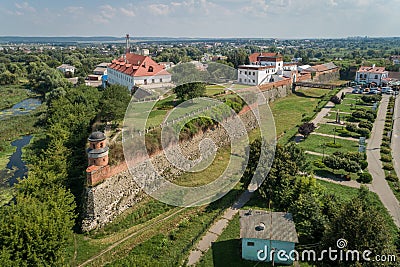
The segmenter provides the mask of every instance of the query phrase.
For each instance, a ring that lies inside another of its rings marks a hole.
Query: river
[[[33,136],[32,135],[28,135],[11,142],[11,145],[16,147],[16,151],[12,154],[6,167],[6,169],[11,171],[11,173],[7,180],[10,186],[12,186],[18,182],[18,178],[22,178],[27,175],[27,171],[26,163],[22,159],[22,148],[30,143]],[[28,98],[16,104],[11,108],[0,111],[0,120],[13,117],[14,116],[27,114],[35,109],[41,105],[41,100],[37,98]]]
[[[11,143],[12,146],[16,146],[16,150],[11,156],[8,163],[6,168],[10,170],[15,170],[12,177],[8,180],[10,186],[12,186],[16,183],[18,182],[17,178],[22,178],[26,175],[28,170],[26,166],[26,164],[22,159],[22,148],[28,144],[29,144],[32,137],[31,135],[27,135],[29,136],[25,136],[20,139],[16,140]]]
[[[23,115],[28,113],[34,110],[42,104],[41,100],[37,98],[28,98],[16,104],[12,107],[11,108],[0,111],[0,120],[1,120],[12,117],[18,115]]]

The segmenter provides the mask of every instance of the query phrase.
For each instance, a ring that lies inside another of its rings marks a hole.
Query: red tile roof
[[[254,53],[249,56],[249,59],[250,63],[253,63],[258,61],[258,57],[262,57],[275,58],[282,57],[282,55],[278,53],[261,53],[257,52],[259,53]]]
[[[386,72],[384,67],[375,67],[365,66],[361,66],[358,71],[358,72],[375,73],[382,73]]]
[[[164,69],[164,66],[160,65],[148,56],[144,56],[132,53],[127,53],[125,56],[118,59],[113,60],[109,68],[113,69],[120,72],[130,76],[136,77],[147,76],[170,75],[170,73]]]

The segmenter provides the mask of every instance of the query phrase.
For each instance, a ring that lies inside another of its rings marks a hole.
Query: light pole
[[[336,144],[336,127],[334,127],[334,144]]]

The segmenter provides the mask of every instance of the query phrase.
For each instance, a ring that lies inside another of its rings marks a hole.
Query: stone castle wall
[[[127,168],[126,163],[110,168],[109,177],[95,186],[86,188],[85,197],[84,219],[82,222],[82,231],[89,231],[101,227],[110,222],[117,216],[140,201],[145,195],[135,182]],[[203,133],[198,134],[191,141],[184,141],[180,143],[181,151],[187,158],[191,159],[198,158],[199,154],[199,144],[203,139],[208,138],[212,139],[217,147],[225,146],[230,143],[230,138],[224,128],[218,126]],[[151,157],[151,163],[160,174],[168,180],[172,180],[181,174],[181,170],[172,165],[167,159],[163,153],[159,153]],[[269,102],[277,98],[284,97],[291,93],[291,85],[283,85],[263,91],[263,93]],[[239,116],[244,124],[247,131],[257,128],[258,124],[252,112],[241,112]],[[143,162],[137,165],[133,171],[150,182],[155,178],[153,173],[149,172],[149,162]],[[240,136],[246,134],[237,128],[233,130]]]

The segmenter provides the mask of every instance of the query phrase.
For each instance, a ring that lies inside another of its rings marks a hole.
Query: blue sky
[[[28,1],[0,0],[0,35],[41,36],[122,36],[129,32],[133,36],[206,37],[237,37],[312,38],[359,36],[400,36],[400,0],[215,0],[186,0],[182,1],[148,0],[127,1],[79,0],[60,1],[56,0],[34,0]]]

